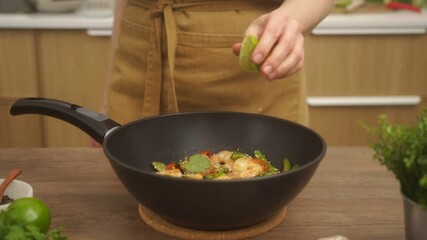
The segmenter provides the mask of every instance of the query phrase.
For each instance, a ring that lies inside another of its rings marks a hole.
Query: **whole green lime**
[[[7,210],[12,218],[25,223],[32,225],[38,228],[41,232],[46,233],[49,229],[51,222],[51,212],[47,205],[39,199],[31,197],[26,197],[28,198],[23,198],[17,199],[8,206]]]

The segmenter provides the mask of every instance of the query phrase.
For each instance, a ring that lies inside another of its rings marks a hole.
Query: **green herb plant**
[[[0,239],[3,240],[67,240],[67,238],[62,235],[62,228],[51,229],[44,233],[41,229],[31,224],[27,224],[27,223],[21,220],[15,219],[8,211],[4,210],[5,211],[0,211]]]
[[[366,131],[376,137],[375,141],[370,145],[374,152],[373,158],[392,171],[400,183],[402,193],[425,208],[427,208],[427,109],[423,109],[415,125],[397,124],[393,124],[386,115],[380,115],[378,119],[379,123],[379,127],[371,127],[365,126]]]

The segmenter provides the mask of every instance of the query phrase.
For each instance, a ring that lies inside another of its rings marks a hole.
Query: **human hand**
[[[93,148],[101,148],[102,146],[102,145],[92,138],[90,138],[89,142],[90,140],[90,146]]]
[[[290,76],[298,71],[302,68],[304,61],[304,38],[301,32],[299,23],[290,17],[283,7],[279,7],[279,8],[269,13],[263,15],[253,21],[246,30],[245,35],[251,35],[258,38],[259,42],[252,55],[252,60],[257,64],[262,64],[261,71],[270,81]],[[237,55],[239,54],[241,43],[236,43],[232,48],[233,52]]]

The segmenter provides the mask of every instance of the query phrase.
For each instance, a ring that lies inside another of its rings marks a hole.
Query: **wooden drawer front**
[[[40,116],[35,115],[15,116],[11,116],[9,113],[10,108],[14,101],[13,99],[8,100],[2,99],[0,101],[0,148],[21,147],[43,147],[43,142],[42,121]]]
[[[42,95],[47,98],[54,98],[59,99],[80,105],[96,111],[100,108],[107,68],[109,48],[109,38],[105,37],[92,37],[87,35],[85,31],[79,30],[69,30],[65,31],[57,30],[44,30],[39,32],[39,43],[42,83]],[[90,146],[90,140],[89,136],[79,129],[69,124],[56,119],[48,118],[44,118],[44,126],[46,147],[85,147]]]
[[[308,83],[308,95],[313,96],[355,96],[366,95],[370,96],[377,95],[427,95],[427,34],[423,35],[363,36],[322,36],[306,35],[306,49],[305,66]]]
[[[37,64],[37,52],[35,31],[31,30],[8,30],[2,29],[0,32],[0,148],[11,147],[43,147],[43,142],[42,121],[40,116],[26,116],[12,117],[9,113],[10,108],[14,101],[23,97],[38,97],[40,92]]]
[[[26,30],[0,30],[0,97],[32,96],[38,96],[39,92],[38,74],[36,60],[36,43],[34,31]]]
[[[371,126],[377,126],[379,115],[384,114],[388,115],[391,121],[397,123],[405,123],[412,124],[417,120],[420,110],[427,107],[427,96],[423,96],[420,104],[412,106],[352,106],[348,107],[344,106],[331,107],[310,107],[310,127],[311,127],[324,137],[328,145],[333,146],[347,146],[356,145],[365,146],[369,144],[368,137],[365,130],[361,125],[361,123]]]

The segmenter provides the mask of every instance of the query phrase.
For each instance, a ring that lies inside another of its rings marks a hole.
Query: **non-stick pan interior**
[[[276,167],[282,168],[284,158],[288,158],[292,163],[297,163],[302,167],[307,163],[319,160],[323,157],[322,153],[325,149],[325,143],[315,132],[301,125],[285,120],[267,116],[254,114],[221,112],[211,112],[209,113],[185,113],[161,116],[140,120],[123,126],[109,136],[104,144],[104,148],[113,159],[132,168],[148,172],[153,172],[150,162],[155,161],[168,162],[177,161],[202,150],[209,150],[216,152],[223,150],[238,150],[251,154],[257,149],[261,150]]]

